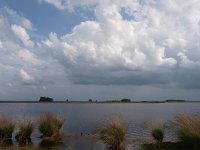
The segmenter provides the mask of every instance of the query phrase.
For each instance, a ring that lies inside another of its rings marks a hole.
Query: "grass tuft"
[[[100,138],[107,146],[110,150],[123,150],[124,148],[123,141],[124,143],[125,137],[125,132],[124,128],[122,124],[119,120],[113,120],[115,121],[111,121],[105,124],[100,131]]]
[[[10,120],[4,116],[2,115],[0,115],[0,139],[11,139],[12,138],[12,134],[14,130],[15,126],[15,124]]]
[[[200,117],[196,116],[189,116],[186,114],[179,114],[176,119],[177,135],[180,141],[186,146],[190,147],[194,149],[200,149]]]
[[[162,143],[164,137],[164,133],[163,129],[157,128],[155,130],[154,128],[151,132],[152,137],[153,135],[153,137],[155,141],[156,139],[157,143]]]
[[[21,120],[19,124],[19,130],[16,135],[15,137],[19,144],[20,145],[24,146],[32,144],[31,138],[30,138],[34,128],[33,122],[30,120]]]
[[[150,129],[150,132],[153,138],[156,142],[158,144],[162,143],[163,141],[164,136],[164,132],[165,126],[163,122],[158,120],[150,120],[146,122],[145,121],[145,126],[149,131]]]
[[[52,113],[45,112],[40,115],[39,122],[39,130],[42,134],[42,137],[51,137],[55,139],[59,139],[60,134],[60,130],[62,127],[64,123],[64,119],[57,117],[51,114]]]

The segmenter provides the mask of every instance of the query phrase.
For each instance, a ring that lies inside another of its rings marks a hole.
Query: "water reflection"
[[[44,149],[52,148],[51,149],[53,148],[57,148],[55,149],[60,148],[64,148],[64,142],[62,141],[57,141],[49,139],[42,139],[40,143],[39,144],[40,147]]]
[[[11,139],[1,139],[0,142],[0,147],[9,147],[13,146],[13,140]]]
[[[19,147],[29,146],[33,146],[33,142],[32,142],[31,138],[26,139],[22,139],[16,138],[16,142],[17,141]]]

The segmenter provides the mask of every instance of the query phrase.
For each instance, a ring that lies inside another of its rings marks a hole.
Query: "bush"
[[[177,135],[179,139],[182,143],[183,144],[188,147],[195,149],[199,149],[200,147],[200,117],[194,116],[196,117],[192,117],[185,114],[179,114],[176,119],[176,123]]]
[[[103,126],[100,132],[100,138],[107,146],[110,150],[123,150],[124,148],[123,141],[124,143],[125,137],[125,131],[123,126],[119,120],[115,120],[110,122],[109,122]]]
[[[0,138],[3,139],[8,139],[12,138],[12,134],[14,130],[15,124],[10,120],[5,117],[6,116],[1,115],[0,118]]]
[[[56,117],[57,116],[54,116],[50,113],[46,113],[48,112],[41,114],[39,120],[39,130],[42,134],[42,137],[52,137],[56,136],[55,137],[60,135],[60,130],[62,127],[64,123],[64,119]]]

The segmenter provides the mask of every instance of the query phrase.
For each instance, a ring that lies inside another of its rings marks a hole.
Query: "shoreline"
[[[80,101],[59,101],[47,102],[31,101],[18,101],[10,100],[12,101],[7,100],[4,100],[0,101],[0,103],[43,103],[54,104],[59,103],[74,104],[138,104],[136,103],[147,104],[145,103],[150,104],[165,103],[200,103],[200,101],[188,101],[190,100],[184,101],[168,101],[170,102],[166,101],[137,101],[127,102],[113,101],[115,102],[109,101],[100,101],[96,102]]]

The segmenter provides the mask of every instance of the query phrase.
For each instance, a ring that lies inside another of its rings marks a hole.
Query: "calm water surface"
[[[200,114],[200,103],[140,103],[127,103],[123,104],[117,103],[106,103],[101,104],[93,103],[77,103],[79,104],[73,103],[13,103],[11,104],[0,104],[0,113],[6,114],[7,116],[11,117],[16,120],[25,117],[25,118],[30,117],[34,119],[38,119],[37,118],[41,112],[52,112],[52,113],[63,117],[66,119],[66,123],[64,127],[64,131],[69,132],[76,133],[85,132],[92,133],[101,125],[103,121],[113,116],[117,116],[121,118],[125,124],[127,128],[129,134],[136,134],[134,135],[141,134],[140,130],[137,133],[137,128],[145,121],[149,119],[159,119],[165,121],[169,120],[173,120],[177,114],[182,113],[187,113],[193,115]]]
[[[176,115],[180,113],[186,113],[192,115],[200,115],[200,103],[122,103],[124,104],[118,103],[58,103],[10,103],[8,104],[4,103],[0,105],[0,113],[5,114],[15,120],[22,118],[31,118],[35,121],[41,112],[51,112],[54,114],[64,117],[66,121],[63,129],[64,133],[75,133],[80,134],[81,132],[86,133],[95,133],[104,121],[112,116],[116,116],[120,117],[123,121],[125,125],[127,130],[127,134],[135,136],[145,136],[143,137],[149,136],[148,132],[142,127],[144,121],[151,119],[156,119],[166,121],[173,121]],[[173,136],[169,131],[165,137],[169,140]]]

